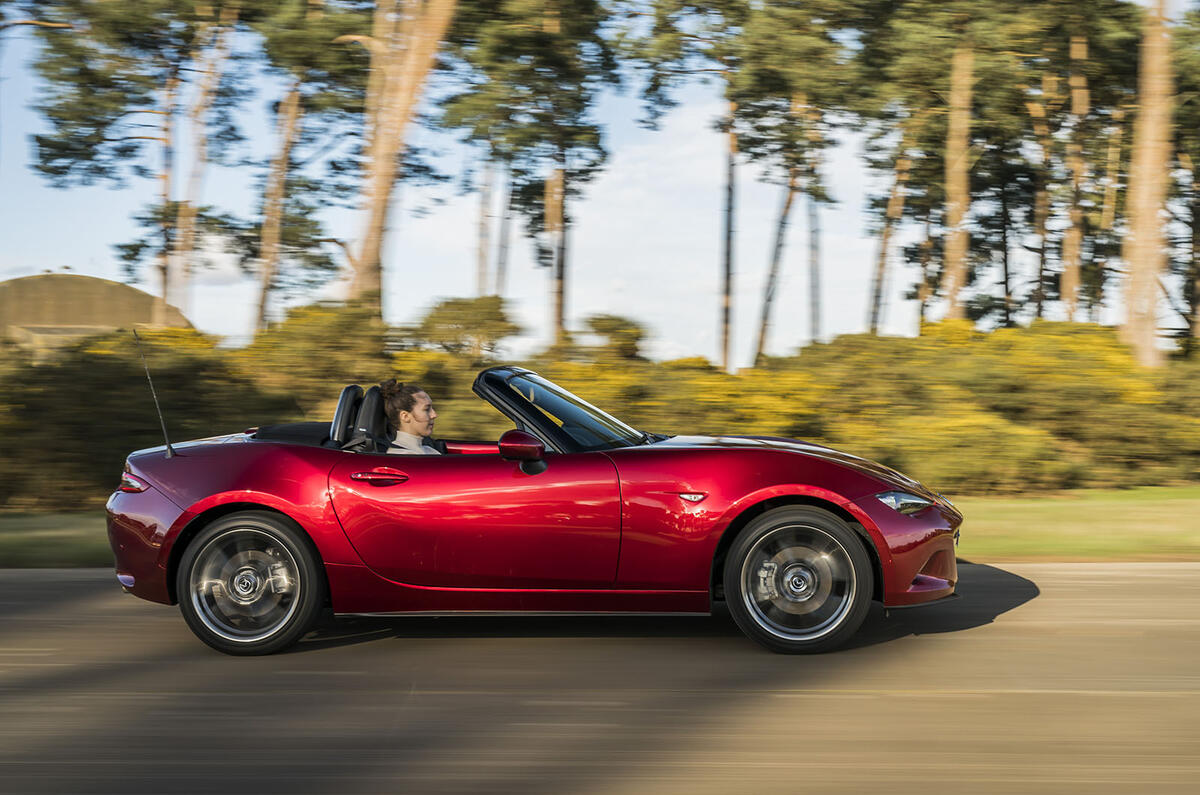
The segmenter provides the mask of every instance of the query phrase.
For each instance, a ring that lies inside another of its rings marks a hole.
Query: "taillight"
[[[126,471],[122,475],[120,484],[118,490],[124,492],[136,493],[145,491],[149,485]]]

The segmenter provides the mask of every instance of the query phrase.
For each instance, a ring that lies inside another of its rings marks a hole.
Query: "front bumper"
[[[962,515],[947,504],[938,503],[916,514],[906,515],[893,510],[872,495],[855,501],[855,505],[865,513],[878,529],[885,545],[878,551],[881,559],[884,591],[882,601],[888,607],[914,606],[943,599],[953,594],[957,583],[957,570],[955,548]]]

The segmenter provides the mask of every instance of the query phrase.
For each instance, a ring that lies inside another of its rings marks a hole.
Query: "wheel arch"
[[[709,584],[710,602],[724,601],[722,580],[726,556],[735,539],[744,527],[760,515],[776,508],[792,506],[810,506],[825,510],[846,522],[862,542],[872,566],[872,600],[882,600],[884,591],[882,566],[877,548],[870,534],[858,518],[838,504],[815,496],[798,494],[789,494],[769,498],[749,506],[731,520],[725,529],[715,549],[710,571]]]
[[[330,598],[329,584],[324,562],[319,549],[311,535],[298,521],[283,511],[261,503],[247,502],[229,502],[213,506],[194,516],[178,533],[173,542],[167,562],[166,581],[170,604],[177,604],[178,598],[176,583],[178,568],[184,552],[194,537],[212,522],[231,514],[247,511],[271,514],[280,518],[290,524],[306,542],[319,565],[318,569],[323,580],[326,607]]]

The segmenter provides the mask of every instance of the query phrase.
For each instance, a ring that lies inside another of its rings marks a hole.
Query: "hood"
[[[944,498],[918,481],[896,470],[868,459],[847,453],[815,443],[779,437],[726,436],[717,437],[701,436],[675,436],[663,441],[655,443],[654,447],[717,447],[779,450],[828,461],[870,476],[890,486],[941,502]]]

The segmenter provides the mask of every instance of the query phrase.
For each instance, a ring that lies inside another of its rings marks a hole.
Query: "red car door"
[[[621,509],[617,473],[610,459],[601,453],[548,454],[545,472],[529,475],[518,464],[495,455],[459,455],[429,456],[346,453],[330,472],[330,499],[350,542],[370,568],[384,577],[408,584],[442,587],[523,589],[609,588],[615,579],[619,549]]]

